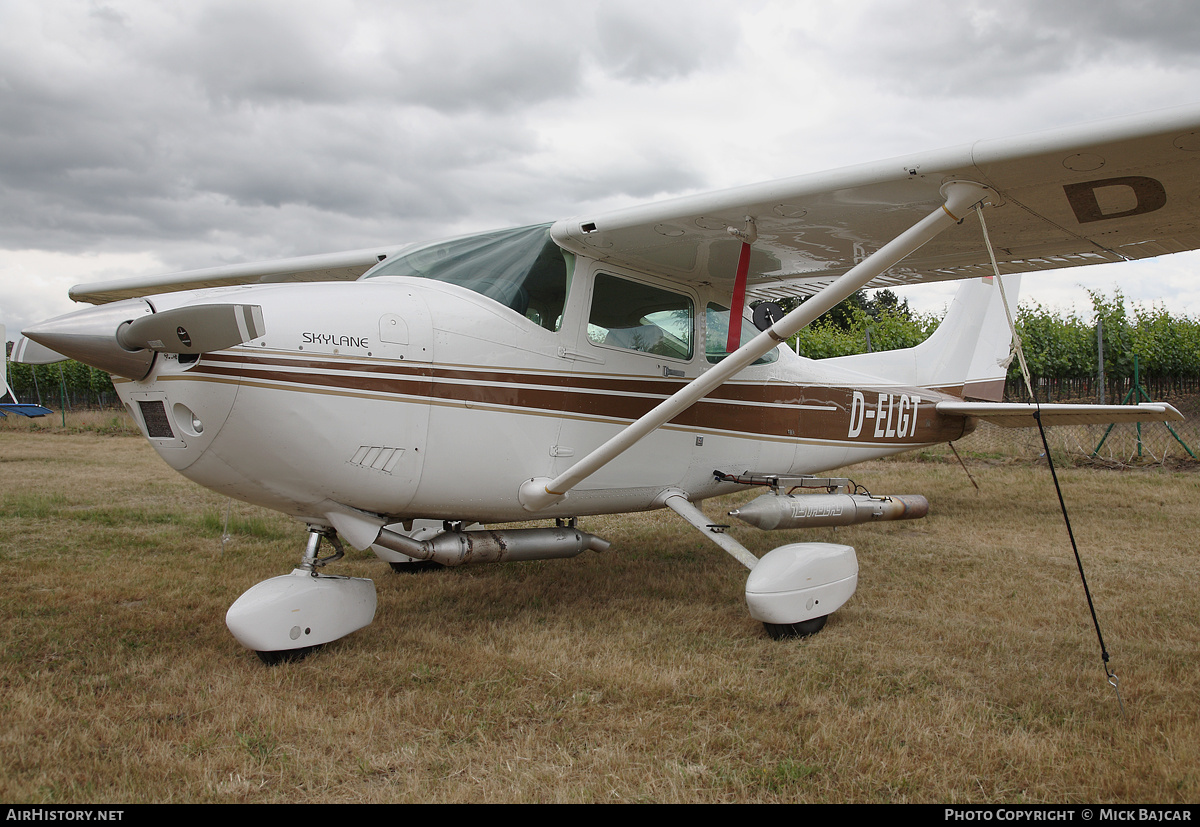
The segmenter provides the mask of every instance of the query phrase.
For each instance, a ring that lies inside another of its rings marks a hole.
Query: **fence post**
[[[1139,358],[1136,352],[1133,355],[1134,379],[1134,386],[1139,393],[1141,390],[1139,370]],[[1142,427],[1139,420],[1136,424],[1138,458],[1142,458]],[[1132,401],[1135,405],[1141,400],[1135,395]]]

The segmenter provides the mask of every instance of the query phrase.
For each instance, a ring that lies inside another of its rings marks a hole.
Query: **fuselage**
[[[581,259],[572,263],[568,289],[558,302],[538,308],[536,296],[514,298],[509,306],[467,287],[425,278],[383,275],[359,281],[220,288],[154,297],[155,309],[224,301],[261,306],[266,334],[236,347],[191,358],[159,353],[144,380],[117,380],[117,389],[159,454],[179,472],[210,489],[321,524],[330,512],[350,508],[398,521],[415,518],[496,522],[643,510],[660,506],[664,489],[684,490],[694,501],[733,490],[712,472],[812,473],[963,436],[964,419],[936,415],[937,392],[829,368],[780,348],[577,486],[566,500],[532,516],[518,501],[519,485],[530,478],[553,477],[722,358],[729,298]]]

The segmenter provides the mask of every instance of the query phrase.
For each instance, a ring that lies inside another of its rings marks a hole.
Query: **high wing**
[[[986,222],[1003,274],[1143,258],[1200,247],[1196,203],[1200,195],[1200,107],[1193,106],[1020,137],[988,141],[838,170],[688,197],[555,223],[552,234],[560,245],[572,251],[677,279],[732,283],[741,244],[728,229],[744,229],[750,217],[758,230],[749,267],[748,292],[758,298],[814,294],[941,203],[940,186],[950,180],[973,180],[996,191]],[[866,286],[880,287],[993,274],[977,219],[972,219],[938,237]]]
[[[1155,421],[1181,421],[1185,417],[1169,403],[1140,403],[1136,405],[1046,404],[967,402],[942,401],[936,404],[936,410],[940,414],[975,417],[1005,428],[1033,427],[1037,424],[1034,415],[1039,413],[1043,425],[1082,425],[1128,423]]]
[[[965,221],[970,208],[986,203],[999,270],[1008,273],[1141,258],[1200,247],[1200,229],[1193,203],[1200,194],[1200,108],[1192,107],[1036,135],[988,142],[834,172],[791,179],[560,222],[552,227],[552,236],[566,250],[679,279],[731,285],[745,273],[757,296],[809,294],[813,297],[554,478],[535,478],[521,484],[520,501],[531,513],[563,500],[571,489],[749,364],[858,289],[992,274],[991,259],[980,221]],[[983,409],[958,415],[982,415]]]
[[[138,277],[77,285],[68,292],[72,300],[98,304],[173,291],[239,285],[288,282],[355,280],[375,265],[411,245],[384,247],[250,263],[227,265],[149,277]]]
[[[1143,258],[1200,247],[1195,201],[1200,198],[1200,107],[1193,106],[1013,138],[981,141],[968,145],[559,221],[551,229],[554,240],[567,250],[680,281],[732,283],[741,245],[728,229],[744,229],[751,218],[757,232],[749,267],[749,294],[759,298],[815,294],[941,203],[940,187],[949,180],[972,180],[993,190],[987,222],[1002,273],[1011,273]],[[176,290],[249,283],[356,279],[372,266],[409,245],[395,246],[80,285],[71,290],[72,299],[97,303]],[[978,221],[966,220],[870,282],[869,288],[992,274]]]

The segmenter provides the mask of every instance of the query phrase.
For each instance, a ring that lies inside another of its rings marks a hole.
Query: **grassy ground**
[[[1200,474],[1068,468],[1060,472],[1125,706],[1124,719],[1106,677],[1046,468],[1020,463],[974,464],[977,492],[956,463],[903,461],[857,466],[850,474],[877,493],[925,493],[933,509],[924,521],[774,535],[736,529],[756,554],[797,539],[834,540],[856,546],[861,569],[858,594],[811,640],[774,643],[745,612],[743,569],[670,513],[588,519],[582,527],[613,541],[612,551],[565,560],[398,576],[367,555],[352,551],[335,572],[375,578],[380,604],[374,624],[299,663],[265,668],[223,628],[226,607],[252,583],[290,570],[302,551],[303,529],[284,518],[235,503],[225,550],[220,542],[228,503],[173,474],[142,440],[102,426],[0,431],[0,800],[11,802],[657,801],[1194,802],[1200,799],[1200,605],[1197,600]],[[753,494],[706,507],[714,517]]]

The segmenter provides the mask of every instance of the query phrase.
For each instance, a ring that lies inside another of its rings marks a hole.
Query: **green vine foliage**
[[[1065,317],[1049,310],[1037,303],[1018,307],[1016,324],[1022,340],[1025,356],[1032,376],[1059,379],[1096,375],[1096,346],[1095,329],[1073,312]],[[1009,375],[1015,378],[1021,374],[1015,359],[1010,365]]]
[[[794,350],[799,345],[799,353],[810,358],[821,359],[867,352],[912,347],[924,340],[935,330],[939,322],[937,315],[915,313],[910,309],[906,300],[902,302],[889,290],[879,290],[871,298],[860,290],[821,316],[812,324],[800,331],[789,343]],[[785,301],[780,303],[785,311],[793,309],[800,303]]]
[[[912,347],[925,340],[936,328],[940,320],[935,315],[914,313],[905,306],[878,310],[874,316],[863,307],[853,306],[844,314],[844,322],[839,324],[821,317],[794,337],[790,343],[793,350],[799,342],[799,353],[810,358],[819,359],[867,352],[869,338],[871,352]]]
[[[1105,375],[1109,381],[1132,379],[1136,353],[1140,376],[1165,378],[1200,377],[1200,318],[1173,314],[1162,304],[1128,310],[1126,297],[1118,290],[1111,296],[1091,291],[1092,311],[1089,319],[1074,312],[1053,311],[1035,302],[1020,305],[1016,322],[1032,377],[1057,380],[1095,379],[1098,356],[1096,320],[1102,321]],[[868,331],[871,351],[911,347],[927,338],[941,321],[936,316],[911,312],[906,303],[880,302],[876,306],[859,298],[831,311],[800,332],[789,344],[802,355],[818,359],[867,352]],[[1019,378],[1019,366],[1014,359],[1009,368],[1009,378]]]
[[[62,404],[64,390],[68,407],[98,407],[119,404],[109,375],[103,371],[72,360],[60,363],[36,366],[9,362],[7,366],[9,387],[22,402],[39,402],[57,408]]]

